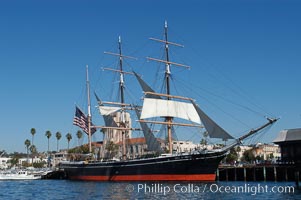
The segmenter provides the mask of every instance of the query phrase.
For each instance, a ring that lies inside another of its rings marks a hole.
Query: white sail
[[[100,114],[105,116],[108,115],[112,114],[116,112],[122,108],[118,107],[104,106],[99,106],[99,108]]]
[[[180,102],[171,100],[156,99],[150,98],[144,98],[144,101],[141,115],[140,119],[143,119],[157,117],[175,117],[188,120],[199,124],[201,123],[200,119],[197,112],[194,107],[191,103]]]

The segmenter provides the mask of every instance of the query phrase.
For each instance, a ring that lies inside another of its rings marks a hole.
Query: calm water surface
[[[241,199],[245,200],[250,199],[268,199],[272,200],[279,199],[301,199],[301,191],[294,188],[295,184],[292,182],[217,182],[208,183],[168,182],[163,183],[149,182],[87,182],[60,180],[31,180],[29,181],[0,181],[0,199],[55,199],[73,199],[77,199],[81,200],[88,199],[153,199],[210,199],[215,200],[220,199],[224,200]]]

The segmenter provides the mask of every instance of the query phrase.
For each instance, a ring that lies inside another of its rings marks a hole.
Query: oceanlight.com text
[[[239,194],[245,194],[256,195],[262,193],[275,193],[293,194],[295,189],[294,186],[274,186],[263,184],[250,184],[246,183],[241,185],[222,185],[214,183],[210,184],[196,184],[192,183],[188,184],[172,184],[174,185],[158,183],[148,184],[138,184],[136,185],[128,184],[126,188],[126,192],[133,192],[149,194],[153,193],[154,194],[160,194],[167,195],[170,193],[204,193]]]

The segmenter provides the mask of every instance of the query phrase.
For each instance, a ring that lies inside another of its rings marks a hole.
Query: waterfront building
[[[18,161],[18,165],[21,166],[25,163],[32,164],[32,162],[35,163],[43,163],[41,162],[47,163],[47,158],[44,158],[40,156],[36,156],[32,159],[33,158],[26,159],[28,158],[19,158]]]
[[[281,131],[273,142],[279,145],[281,149],[281,160],[282,162],[291,163],[301,164],[301,128],[297,128],[299,129],[293,129],[283,130]]]
[[[173,141],[173,152],[182,153],[187,153],[192,151],[200,147],[198,146],[200,145],[195,144],[191,141]]]
[[[274,161],[279,159],[281,155],[279,145],[274,144],[270,144],[256,143],[258,144],[250,145],[239,145],[240,151],[237,152],[238,156],[238,161],[241,161],[243,157],[245,151],[247,151],[251,150],[255,158],[258,157],[262,158],[264,160],[274,160]]]
[[[54,166],[58,166],[59,163],[63,161],[67,161],[68,154],[67,150],[61,150],[61,151],[54,154],[53,154],[51,165]]]
[[[263,160],[276,160],[280,159],[281,155],[279,145],[273,144],[267,144],[257,143],[255,147],[255,157],[257,157],[258,156],[263,158]]]

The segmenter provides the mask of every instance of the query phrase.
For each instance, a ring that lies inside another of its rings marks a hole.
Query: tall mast
[[[119,52],[119,60],[120,76],[120,90],[121,102],[123,105],[124,101],[124,85],[123,70],[123,63],[122,54],[121,41],[121,37],[119,36],[118,44]]]
[[[166,94],[169,95],[170,95],[170,76],[171,72],[170,69],[169,56],[168,39],[168,30],[167,21],[165,21],[165,25],[164,29],[165,35],[165,44],[166,62],[165,78],[166,80]],[[174,118],[170,117],[167,117],[166,120],[168,123],[167,127],[168,139],[169,149],[169,153],[172,154],[172,119]],[[168,100],[172,99],[169,96],[168,95]]]
[[[86,65],[86,80],[87,94],[88,110],[88,136],[89,150],[90,154],[92,152],[91,137],[91,111],[90,94],[90,87],[89,78],[88,69],[88,65]]]
[[[171,64],[175,66],[181,67],[190,68],[189,66],[173,62],[170,61],[169,54],[169,45],[184,47],[183,45],[171,42],[168,41],[168,30],[167,21],[165,21],[164,32],[164,40],[157,39],[153,38],[149,38],[152,40],[166,44],[165,45],[165,60],[162,60],[154,58],[147,57],[147,59],[159,62],[165,63],[165,75],[166,91],[166,95],[168,100],[172,100],[172,96],[170,94],[170,81],[171,69],[170,71]],[[166,117],[167,130],[169,147],[169,152],[171,155],[172,151],[172,130],[173,118],[171,117]]]
[[[124,85],[123,68],[122,50],[121,47],[121,37],[119,36],[118,44],[119,50],[119,61],[120,79],[120,94],[121,108],[122,106],[121,113],[120,126],[124,128],[126,127],[125,121],[124,100]],[[126,131],[124,130],[122,130],[122,156],[123,160],[126,160]]]
[[[125,87],[124,86],[124,74],[134,74],[132,73],[123,71],[123,58],[127,58],[136,59],[136,58],[128,56],[123,55],[122,52],[122,47],[121,38],[119,35],[118,42],[118,48],[119,52],[118,53],[104,52],[107,54],[118,56],[119,60],[119,69],[117,70],[108,68],[104,68],[105,70],[109,70],[114,72],[118,72],[120,76],[119,86],[120,94],[120,103],[115,103],[111,102],[110,104],[120,105],[121,107],[120,123],[119,128],[115,129],[118,130],[122,131],[122,156],[123,160],[126,160],[126,134],[128,131],[129,130],[126,124],[126,115],[125,111],[127,104],[125,104],[124,91]]]
[[[168,39],[168,30],[167,21],[165,21],[164,33],[165,37],[165,45],[166,61],[166,69],[165,73],[166,83],[166,91],[167,95],[170,95],[170,76],[171,72],[170,69],[169,56]],[[170,99],[169,96],[168,99]]]

